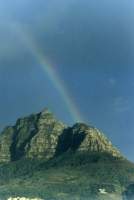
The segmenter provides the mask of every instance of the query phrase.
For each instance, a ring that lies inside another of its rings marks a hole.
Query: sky
[[[95,126],[104,132],[114,145],[116,145],[127,158],[134,161],[133,149],[134,143],[134,52],[134,2],[125,0],[67,0],[69,1],[61,0],[22,0],[1,0],[0,3],[0,129],[2,130],[5,126],[14,124],[17,118],[23,117],[33,113],[38,113],[47,106],[60,120],[70,125],[78,121],[82,121]]]

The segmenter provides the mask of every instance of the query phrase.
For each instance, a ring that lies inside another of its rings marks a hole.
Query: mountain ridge
[[[110,153],[113,157],[117,157],[119,158],[123,157],[121,154],[112,144],[106,137],[105,135],[96,128],[92,126],[87,125],[83,123],[77,123],[70,127],[69,127],[60,121],[56,119],[54,115],[47,109],[46,109],[39,113],[30,115],[26,117],[18,119],[14,126],[10,126],[4,129],[0,136],[0,162],[8,162],[18,160],[24,157],[32,159],[36,158],[39,159],[49,159],[53,157],[58,154],[58,151],[63,152],[67,151],[69,149],[73,151],[78,151],[101,152],[105,152]],[[62,149],[58,148],[62,146]]]

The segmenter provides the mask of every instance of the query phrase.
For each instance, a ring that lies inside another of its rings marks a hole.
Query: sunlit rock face
[[[59,135],[61,135],[66,127],[63,123],[57,120],[56,119],[52,113],[46,109],[41,112],[41,113],[33,115],[20,119],[18,119],[15,125],[16,126],[6,128],[3,132],[0,137],[0,162],[7,162],[15,160],[19,160],[20,158],[25,157],[29,158],[48,159],[55,155],[56,148],[58,141]]]
[[[96,128],[81,123],[77,123],[72,129],[73,140],[72,143],[72,148],[76,148],[78,152],[79,151],[97,152],[103,152],[110,153],[112,156],[117,157],[122,157],[122,156],[118,150],[114,147],[113,146],[111,142],[107,139],[105,135]]]
[[[54,157],[54,156],[65,152],[69,150],[76,152],[84,152],[82,151],[91,152],[100,152],[98,153],[104,152],[108,153],[114,157],[121,158],[122,156],[120,153],[103,134],[97,129],[91,126],[81,123],[76,124],[72,127],[68,127],[63,123],[57,120],[54,116],[49,110],[45,109],[40,113],[31,115],[27,117],[17,120],[16,124],[12,127],[8,127],[4,130],[0,136],[0,162],[8,162],[18,160],[22,158],[37,159],[42,159],[47,160]]]
[[[61,135],[66,126],[62,123],[61,122],[56,120],[52,113],[51,113],[47,110],[46,110],[41,113],[37,123],[37,131],[36,135],[32,138],[30,142],[26,147],[26,156],[29,158],[43,158],[47,159],[51,158],[55,155],[56,149],[58,142],[59,135]]]

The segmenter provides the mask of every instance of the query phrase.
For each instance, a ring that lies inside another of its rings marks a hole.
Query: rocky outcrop
[[[8,127],[4,130],[0,136],[0,162],[8,162],[20,159],[24,157],[31,159],[35,158],[36,159],[42,159],[47,160],[57,155],[65,152],[69,150],[76,152],[80,152],[84,151],[89,152],[105,152],[110,154],[114,157],[121,158],[122,156],[120,153],[103,134],[97,129],[91,126],[81,123],[76,124],[72,127],[68,127],[64,124],[56,119],[55,117],[49,110],[45,109],[45,110],[38,114],[31,115],[22,119],[17,120],[16,124],[12,127]]]
[[[119,151],[114,147],[113,146],[111,142],[107,139],[105,135],[96,128],[91,126],[88,126],[84,124],[79,123],[81,124],[76,124],[72,129],[73,136],[72,147],[73,148],[74,148],[73,145],[76,146],[77,150],[77,151],[81,151],[98,152],[103,152],[110,153],[112,156],[117,157],[121,157],[121,155]],[[81,140],[77,138],[82,138],[82,141],[78,145],[79,140]]]
[[[31,140],[29,144],[27,144],[26,149],[26,157],[31,158],[43,158],[48,159],[54,156],[55,154],[59,136],[62,134],[66,126],[61,122],[56,120],[52,113],[47,110],[44,110],[40,115],[39,119],[37,123],[37,130],[36,134]]]

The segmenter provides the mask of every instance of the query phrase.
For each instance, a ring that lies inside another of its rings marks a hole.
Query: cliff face
[[[91,152],[105,152],[110,154],[115,157],[120,158],[123,156],[120,153],[111,143],[99,130],[93,127],[80,123],[75,124],[73,127],[68,127],[64,124],[56,119],[52,113],[47,110],[45,110],[38,114],[32,115],[28,117],[21,119],[19,119],[13,127],[8,127],[1,133],[0,138],[0,162],[9,162],[14,160],[18,160],[24,157],[32,159],[34,158],[47,160],[57,155],[65,152],[69,150],[76,152],[82,151]]]
[[[59,121],[56,120],[52,113],[51,113],[47,111],[43,111],[45,112],[40,113],[39,120],[38,118],[37,125],[36,134],[26,146],[25,151],[26,149],[26,157],[31,158],[41,158],[48,159],[54,156],[55,154],[59,136],[61,135],[66,127],[64,124]]]
[[[81,151],[98,152],[104,152],[109,153],[113,156],[117,157],[121,157],[121,155],[120,153],[112,144],[106,137],[103,133],[98,130],[98,129],[91,126],[88,126],[84,124],[77,124],[72,128],[73,138],[73,144],[76,144],[78,140],[78,138],[80,138],[82,137],[83,139],[78,146],[77,151]]]

